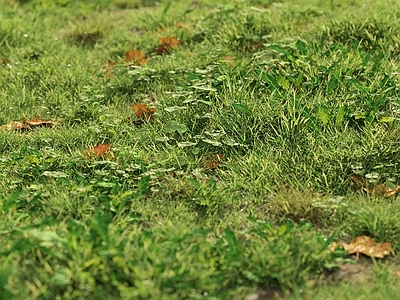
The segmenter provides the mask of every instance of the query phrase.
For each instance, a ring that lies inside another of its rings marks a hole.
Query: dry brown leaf
[[[259,47],[263,45],[263,43],[261,42],[259,42],[257,43],[252,46],[253,50],[257,50]]]
[[[167,37],[159,39],[161,45],[154,51],[158,54],[162,54],[166,52],[168,52],[173,49],[175,49],[179,47],[181,43],[180,42],[177,38],[171,37]]]
[[[222,59],[222,62],[226,63],[228,65],[234,65],[235,61],[235,56],[228,55],[226,57],[225,55]]]
[[[164,38],[160,38],[160,42],[162,46],[169,48],[175,48],[179,47],[181,43],[180,42],[177,38],[171,37],[166,37]]]
[[[352,181],[355,187],[360,189],[368,195],[378,197],[383,197],[388,198],[398,193],[400,186],[397,185],[393,188],[391,188],[385,183],[376,184],[375,186],[368,185],[368,183],[366,179],[365,178],[361,179],[355,176],[351,176],[348,180]]]
[[[377,243],[371,238],[367,236],[359,236],[351,241],[350,244],[343,243],[342,245],[345,250],[350,254],[354,254],[355,252],[357,259],[360,253],[370,257],[381,258],[388,255],[392,254],[392,244],[389,242],[381,243]]]
[[[258,42],[252,45],[248,45],[243,48],[243,51],[247,52],[250,51],[255,51],[263,45],[263,43],[262,42]]]
[[[125,53],[125,58],[124,62],[128,63],[132,63],[136,65],[142,65],[147,64],[148,61],[141,52],[141,51],[133,49],[134,50],[130,50]]]
[[[369,188],[364,188],[363,191],[365,191],[368,195],[373,196],[379,197],[384,195],[387,188],[385,184],[378,184],[374,186],[368,189]]]
[[[111,61],[107,61],[109,62],[104,66],[103,71],[107,76],[111,76],[112,70],[113,68],[116,64],[116,62]]]
[[[207,160],[205,162],[205,168],[209,170],[213,170],[217,168],[219,165],[219,163],[223,157],[223,154],[215,154]]]
[[[235,57],[230,55],[226,56],[224,56],[223,59],[223,61],[227,62],[231,62],[234,61]]]
[[[333,243],[329,245],[329,250],[333,252],[334,251],[339,247],[340,247],[340,244],[336,242],[333,242]]]
[[[387,185],[383,183],[384,184],[378,184],[372,188],[368,189],[369,188],[363,188],[363,192],[364,190],[368,195],[378,197],[383,197],[388,198],[396,194],[399,190],[399,186],[396,186],[396,187],[392,189],[387,186]]]
[[[394,189],[392,189],[388,187],[386,187],[386,192],[385,190],[384,197],[387,198],[388,198],[396,194],[399,190],[400,186],[397,185]]]
[[[0,126],[0,129],[3,130],[9,131],[16,130],[31,130],[35,128],[36,127],[50,127],[55,124],[53,123],[55,122],[48,120],[49,121],[40,120],[42,119],[36,117],[30,120],[18,121],[12,121],[7,124]]]
[[[147,119],[152,120],[152,116],[156,111],[156,109],[154,108],[149,107],[147,104],[143,103],[139,104],[132,105],[135,111],[135,114],[138,119]]]
[[[47,120],[49,121],[40,120],[42,119],[35,117],[37,118],[32,118],[34,119],[24,121],[28,126],[33,127],[51,127],[54,123],[55,122]]]
[[[354,176],[352,176],[348,179],[352,182],[353,182],[354,185],[358,187],[362,187],[365,183],[365,179],[364,182],[359,178],[358,177],[353,175]]]
[[[84,157],[88,159],[92,158],[93,157],[102,157],[109,158],[111,146],[113,146],[110,144],[97,144],[99,145],[89,147],[84,153]]]
[[[17,121],[12,121],[6,124],[1,126],[1,130],[9,131],[16,130],[29,130],[31,129],[28,125],[23,122]]]

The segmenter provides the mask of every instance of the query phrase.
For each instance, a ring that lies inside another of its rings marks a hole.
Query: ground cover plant
[[[396,1],[295,0],[291,1],[234,0],[200,1],[106,0],[92,1],[0,0],[0,231],[2,246],[0,252],[0,299],[275,299],[372,299],[395,299],[399,293],[400,207],[399,87],[400,12]]]

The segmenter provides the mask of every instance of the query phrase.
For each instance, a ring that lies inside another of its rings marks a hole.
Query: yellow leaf
[[[104,157],[108,158],[109,156],[111,145],[112,144],[99,144],[93,147],[92,146],[87,149],[84,154],[84,157],[88,159],[89,159],[92,157]]]
[[[152,116],[156,111],[156,109],[154,108],[148,107],[148,105],[144,103],[142,103],[138,104],[132,105],[135,110],[135,114],[138,119],[146,118],[151,120]]]
[[[139,50],[130,50],[125,53],[125,57],[126,57],[124,62],[128,63],[132,63],[138,65],[140,65],[147,64],[147,60],[148,61]]]
[[[392,253],[392,244],[389,242],[381,243],[377,243],[371,238],[367,236],[359,236],[351,241],[350,244],[343,243],[342,245],[345,250],[350,254],[356,253],[357,257],[361,253],[369,257],[382,258]]]

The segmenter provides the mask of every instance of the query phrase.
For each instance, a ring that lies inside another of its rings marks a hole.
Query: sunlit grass
[[[307,296],[326,299],[325,288],[341,299],[349,299],[359,290],[345,282],[338,282],[337,267],[352,260],[339,251],[330,253],[328,244],[366,234],[379,242],[391,242],[395,251],[399,249],[400,228],[397,221],[400,213],[396,187],[399,183],[398,147],[399,90],[398,75],[399,21],[396,3],[355,1],[205,1],[166,1],[0,1],[0,126],[23,120],[52,120],[55,125],[33,127],[27,130],[0,130],[0,231],[3,245],[0,257],[0,292],[4,299],[70,299],[88,297],[99,299],[241,299],[256,291],[261,295],[269,291],[297,299]],[[387,262],[368,265],[367,279],[384,295],[393,295],[399,290],[394,282],[398,257],[394,255]],[[106,154],[92,157],[84,153],[98,144],[112,145]],[[135,103],[151,108],[151,112],[137,114]]]

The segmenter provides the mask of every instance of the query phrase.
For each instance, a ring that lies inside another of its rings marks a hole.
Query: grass
[[[31,130],[0,130],[0,232],[2,243],[0,254],[0,293],[3,299],[193,299],[271,299],[324,299],[330,298],[395,299],[400,289],[397,276],[400,244],[400,197],[388,194],[400,182],[399,157],[399,11],[395,1],[256,1],[119,1],[26,1],[0,0],[0,125],[31,119],[50,120],[55,125],[36,127]],[[341,250],[331,252],[328,246],[334,241],[347,240],[365,234],[380,242],[392,242],[394,253],[388,259],[358,262],[364,267],[361,279],[347,273],[343,275],[340,268],[355,261]],[[98,144],[110,144],[112,149],[98,156],[87,154]],[[129,50],[139,50],[142,56],[129,63],[125,54]],[[160,46],[160,38],[175,37],[179,44]],[[154,109],[138,115],[134,104],[145,104]],[[364,287],[354,282],[369,282]]]

